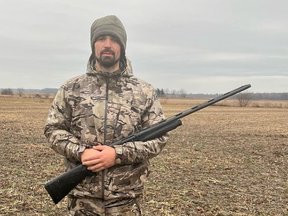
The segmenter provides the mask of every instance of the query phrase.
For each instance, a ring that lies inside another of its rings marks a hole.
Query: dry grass
[[[151,174],[146,189],[147,215],[179,216],[194,215],[216,216],[281,215],[288,215],[287,203],[288,199],[287,159],[288,151],[288,125],[287,104],[280,102],[277,106],[258,101],[251,103],[249,107],[244,108],[234,107],[235,101],[226,100],[220,104],[206,108],[183,119],[183,126],[172,132],[170,140],[163,152],[157,157],[151,160]],[[2,153],[1,161],[0,202],[0,215],[65,215],[66,199],[55,206],[46,192],[43,186],[46,182],[63,172],[62,158],[54,153],[49,147],[43,135],[43,128],[52,99],[34,98],[0,97],[0,149]],[[167,117],[199,104],[207,100],[193,99],[161,99]],[[253,103],[262,104],[254,107]]]

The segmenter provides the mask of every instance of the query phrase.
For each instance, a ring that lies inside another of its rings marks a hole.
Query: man
[[[130,61],[125,56],[127,38],[125,29],[120,20],[115,16],[108,16],[95,20],[91,27],[91,43],[92,53],[88,62],[86,74],[80,75],[65,82],[58,91],[53,102],[45,127],[45,134],[53,150],[65,157],[65,163],[67,170],[72,168],[81,163],[87,166],[96,175],[88,176],[68,194],[68,209],[69,215],[116,215],[120,216],[143,215],[143,197],[144,183],[148,175],[149,159],[159,154],[163,149],[168,138],[166,135],[146,142],[137,141],[109,147],[111,143],[163,120],[164,116],[159,102],[152,86],[137,78],[133,75]]]

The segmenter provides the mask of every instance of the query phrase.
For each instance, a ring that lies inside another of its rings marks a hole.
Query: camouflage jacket
[[[81,153],[87,148],[97,145],[107,145],[158,122],[164,119],[163,112],[154,90],[152,86],[134,76],[132,72],[131,63],[127,60],[128,64],[126,70],[112,73],[105,73],[93,70],[88,63],[86,74],[80,75],[65,82],[58,91],[51,107],[50,112],[45,127],[45,136],[47,137],[52,149],[65,157],[65,162],[67,170],[72,168],[79,164]],[[143,142],[139,141],[131,142],[115,146],[116,154],[116,165],[93,176],[86,177],[70,194],[76,196],[101,198],[106,200],[118,198],[135,197],[143,192],[144,183],[148,175],[148,171],[149,159],[159,154],[162,150],[168,138],[167,134],[159,138]]]

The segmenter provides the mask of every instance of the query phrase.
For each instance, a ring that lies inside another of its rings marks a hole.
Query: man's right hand
[[[92,171],[93,172],[98,172],[102,170],[106,169],[114,165],[115,163],[116,153],[114,148],[104,145],[102,146],[94,146],[93,148],[85,149],[82,154],[81,156],[81,160],[83,165],[87,166],[87,169]]]
[[[95,150],[94,148],[86,148],[81,155],[81,161],[82,163],[86,161],[89,161],[94,160],[98,157],[97,156],[96,154],[100,151],[99,150]]]

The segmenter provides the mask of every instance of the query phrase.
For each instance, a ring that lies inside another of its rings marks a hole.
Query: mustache
[[[115,55],[115,52],[113,50],[109,49],[105,49],[99,53],[101,54],[106,53],[110,53],[114,55]]]

